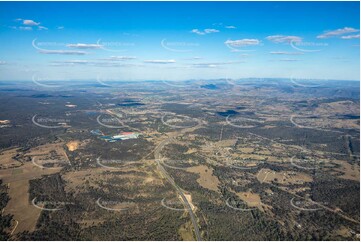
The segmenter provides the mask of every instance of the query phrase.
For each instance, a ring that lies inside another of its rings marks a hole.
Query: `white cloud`
[[[236,29],[236,27],[231,25],[232,26],[225,26],[225,28],[230,29]]]
[[[261,42],[257,39],[241,39],[239,40],[228,40],[224,42],[227,46],[238,47],[250,46],[255,45],[259,45],[260,43]]]
[[[144,60],[145,63],[160,64],[169,64],[176,63],[176,61],[172,59],[168,60]]]
[[[67,44],[66,46],[71,48],[86,49],[97,49],[102,47],[102,45],[96,44],[86,44],[79,43],[75,44]]]
[[[272,51],[268,53],[271,53],[269,54],[278,55],[301,55],[304,53],[300,52],[292,52],[276,51]]]
[[[206,33],[199,31],[201,30],[195,29],[194,29],[190,32],[193,33],[195,33],[199,35],[203,35]]]
[[[204,29],[203,31],[198,29],[194,29],[190,32],[193,33],[200,35],[203,35],[212,33],[216,33],[220,31],[216,29]]]
[[[2,61],[0,61],[0,65],[6,65],[7,63],[8,62]]]
[[[43,26],[38,26],[38,30],[47,30],[49,29]]]
[[[317,36],[317,38],[323,39],[324,38],[336,37],[342,35],[352,33],[358,32],[360,30],[349,27],[345,27],[341,29],[332,30],[330,31],[326,31],[322,34]]]
[[[36,49],[37,49],[39,53],[44,54],[52,54],[69,55],[84,55],[89,53],[82,51],[64,50],[50,50],[41,48],[36,44],[36,40],[35,38],[32,42],[32,46]]]
[[[214,62],[206,63],[208,62],[200,63],[194,63],[190,65],[191,67],[198,68],[217,68],[221,66],[228,65],[236,64],[238,63],[242,63],[242,61],[231,61],[227,62]]]
[[[185,58],[185,60],[199,60],[204,58],[197,56],[196,56],[189,58]]]
[[[66,64],[72,64],[70,65],[75,64],[86,64],[90,63],[86,60],[68,60],[64,61],[53,61],[53,63]]]
[[[21,26],[17,29],[22,30],[29,31],[33,30],[32,27],[28,27],[27,25],[27,27]]]
[[[61,50],[51,50],[41,49],[37,51],[42,54],[52,54],[69,55],[85,55],[89,53],[82,51],[77,51]]]
[[[111,61],[107,61],[87,60],[66,60],[64,61],[54,61],[50,62],[50,65],[53,66],[68,66],[83,65],[101,67],[138,67],[142,65],[137,64],[126,63],[122,63]]]
[[[355,39],[360,38],[360,34],[356,34],[358,35],[351,35],[343,36],[340,38],[345,39]]]
[[[59,30],[63,30],[64,28],[64,26],[58,26],[57,29]]]
[[[198,64],[193,64],[192,67],[199,68],[217,68],[220,66],[215,64],[200,63]]]
[[[29,26],[36,26],[40,25],[40,22],[36,22],[32,20],[23,20],[23,24]]]
[[[220,31],[216,29],[205,29],[204,31],[206,34],[211,33],[216,33]]]
[[[278,35],[275,35],[271,36],[267,36],[266,39],[275,43],[286,43],[297,42],[301,42],[302,40],[302,38],[297,36],[290,36]]]
[[[111,56],[108,58],[102,58],[101,60],[114,61],[118,61],[133,60],[137,58],[134,56]]]
[[[219,26],[217,27],[223,26],[223,23],[219,22],[221,23],[214,23],[211,25],[215,26]]]
[[[297,59],[281,59],[277,61],[290,62],[295,62],[300,60]]]
[[[13,26],[9,27],[13,29],[14,29],[30,31],[31,30],[33,30],[33,27],[37,27],[38,30],[48,30],[48,28],[39,24],[41,24],[40,22],[36,22],[33,20],[29,20],[18,18],[19,19],[15,19],[15,21],[20,22],[21,22],[22,26],[17,26],[19,27]]]

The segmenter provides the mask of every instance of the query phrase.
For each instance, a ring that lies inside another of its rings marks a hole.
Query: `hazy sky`
[[[0,80],[30,80],[35,77],[46,80],[93,80],[100,78],[111,80],[170,80],[222,78],[265,77],[334,79],[339,80],[359,80],[359,33],[359,2],[168,2],[146,3],[132,2],[0,2]]]

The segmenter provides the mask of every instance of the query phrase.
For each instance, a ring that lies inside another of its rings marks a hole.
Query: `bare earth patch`
[[[13,233],[15,234],[21,232],[26,231],[34,231],[37,221],[41,211],[37,208],[33,206],[29,200],[29,180],[39,178],[43,175],[51,174],[56,173],[60,171],[60,169],[41,169],[31,163],[27,163],[20,168],[4,170],[0,170],[0,178],[5,182],[3,183],[8,183],[10,200],[4,210],[4,214],[12,214],[14,220],[18,222],[17,226]]]
[[[69,151],[73,151],[78,149],[79,145],[80,142],[78,141],[71,141],[66,144],[66,145]]]
[[[312,177],[305,173],[300,172],[286,171],[282,171],[278,172],[268,169],[261,169],[257,175],[257,178],[260,182],[264,182],[269,183],[273,181],[277,183],[285,185],[298,184],[302,184],[306,182],[310,182],[313,181]]]
[[[189,172],[195,173],[200,175],[200,176],[197,180],[200,186],[207,189],[218,192],[218,186],[220,183],[217,177],[213,175],[213,169],[208,167],[204,165],[198,165],[200,166],[196,166],[185,169]]]
[[[6,150],[1,152],[0,155],[0,169],[6,169],[19,167],[23,164],[22,163],[12,158],[17,154],[17,148],[13,148],[13,149]]]
[[[18,222],[16,228],[13,229],[13,234],[19,233],[25,231],[33,232],[35,229],[36,224],[41,212],[41,210],[33,206],[29,200],[29,195],[28,191],[29,187],[29,180],[20,180],[15,182],[10,183],[9,191],[9,195],[11,199],[8,203],[4,210],[4,214],[12,214],[14,220]]]
[[[240,193],[236,193],[239,198],[243,201],[250,207],[256,207],[260,208],[261,206],[261,199],[259,195],[255,193],[249,192],[238,192]]]

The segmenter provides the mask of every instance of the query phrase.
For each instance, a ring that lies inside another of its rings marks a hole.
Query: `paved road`
[[[189,128],[181,130],[181,131],[171,135],[166,139],[162,141],[161,142],[155,149],[154,152],[155,159],[158,165],[158,169],[160,170],[162,174],[177,191],[180,195],[182,199],[182,202],[186,209],[188,211],[193,225],[196,238],[197,242],[202,240],[199,229],[195,214],[194,214],[190,205],[181,188],[177,185],[173,179],[167,172],[164,168],[161,163],[161,157],[160,152],[167,143],[168,143],[174,138],[178,136],[187,132],[190,132],[194,130],[199,128],[201,126],[200,122],[198,125],[192,128]]]

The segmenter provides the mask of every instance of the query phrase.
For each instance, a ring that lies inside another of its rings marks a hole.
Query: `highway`
[[[176,137],[182,134],[193,131],[193,130],[197,129],[201,126],[201,122],[197,126],[190,128],[184,129],[180,131],[177,133],[171,135],[166,139],[160,142],[154,151],[155,160],[156,160],[158,167],[158,168],[162,174],[176,190],[182,198],[182,202],[189,214],[194,228],[194,232],[196,237],[197,242],[202,240],[199,229],[195,214],[194,213],[189,203],[189,202],[184,194],[182,189],[176,184],[174,180],[167,172],[164,168],[161,163],[161,158],[160,152],[166,144]]]

